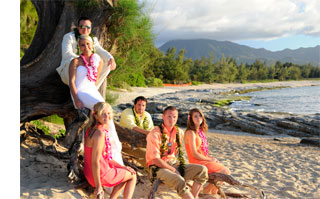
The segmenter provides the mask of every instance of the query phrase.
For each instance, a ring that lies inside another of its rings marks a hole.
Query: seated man
[[[183,198],[198,198],[198,195],[203,185],[208,179],[207,169],[205,166],[196,164],[185,164],[182,149],[183,131],[175,126],[178,118],[178,110],[173,106],[169,106],[164,111],[162,116],[163,122],[160,126],[155,127],[147,136],[147,140],[146,163],[149,167],[152,173],[153,180],[158,177],[163,183],[176,190],[179,195]],[[194,182],[191,189],[186,185],[186,180],[193,180]],[[176,155],[178,156],[179,163],[178,165]]]
[[[69,86],[69,70],[70,62],[75,58],[79,57],[80,51],[78,44],[78,40],[80,35],[87,35],[91,37],[93,41],[93,46],[94,50],[93,51],[99,55],[103,61],[103,66],[100,74],[97,80],[96,88],[100,88],[100,87],[110,71],[114,70],[116,68],[116,64],[112,55],[107,51],[100,46],[98,39],[91,34],[92,27],[92,23],[89,17],[80,17],[78,21],[77,26],[73,31],[68,33],[64,35],[62,43],[62,59],[59,67],[56,69],[61,78],[62,82]]]
[[[138,96],[134,101],[134,105],[132,108],[128,108],[124,110],[121,114],[120,122],[120,126],[125,127],[129,129],[134,130],[145,135],[147,135],[153,128],[154,127],[153,122],[151,116],[148,112],[145,111],[147,103],[147,99],[142,96]],[[136,148],[136,147],[132,150],[131,146],[129,144],[123,143],[122,150],[124,152],[134,156],[141,165],[141,166],[146,167],[145,161],[145,157],[146,149],[144,148]]]
[[[148,112],[145,111],[147,103],[147,99],[142,96],[138,96],[134,101],[134,105],[132,108],[128,108],[126,109],[121,113],[120,126],[125,127],[146,135],[152,130],[154,126],[153,123],[151,116]]]

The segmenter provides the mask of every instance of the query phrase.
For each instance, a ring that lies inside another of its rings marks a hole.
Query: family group
[[[121,154],[122,146],[117,134],[113,120],[113,112],[112,108],[101,95],[98,90],[110,71],[116,69],[116,64],[112,55],[101,47],[96,37],[91,34],[92,26],[91,20],[85,16],[78,19],[77,27],[74,31],[66,34],[62,42],[62,61],[57,70],[63,82],[69,86],[72,100],[77,110],[90,109],[90,118],[85,135],[84,146],[84,174],[90,185],[95,188],[94,194],[99,198],[104,195],[104,187],[113,187],[109,198],[117,198],[123,190],[123,198],[132,198],[136,184],[136,173],[134,169],[124,165]],[[160,179],[163,183],[172,188],[183,198],[197,198],[201,190],[208,194],[216,194],[217,189],[214,185],[209,184],[203,188],[208,179],[208,173],[217,172],[230,175],[230,171],[217,160],[208,154],[208,145],[206,135],[208,128],[205,117],[199,109],[190,110],[187,123],[187,128],[185,132],[176,125],[178,118],[178,110],[173,106],[169,106],[163,110],[161,126],[154,126],[151,115],[146,111],[147,99],[140,95],[134,101],[133,107],[125,109],[121,114],[120,126],[131,129],[146,136],[147,144],[145,154],[145,165],[150,172],[153,180]],[[185,162],[182,150],[183,142],[186,150],[189,163]],[[193,183],[190,188],[185,181],[192,179]]]

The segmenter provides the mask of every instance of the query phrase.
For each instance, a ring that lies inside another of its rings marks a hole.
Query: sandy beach
[[[320,148],[315,146],[302,145],[299,138],[286,136],[260,136],[239,132],[216,130],[211,129],[208,135],[209,153],[230,169],[232,176],[240,182],[252,185],[259,189],[264,191],[268,199],[299,198],[306,198],[315,199],[320,198]],[[28,137],[20,146],[20,198],[93,198],[82,190],[76,189],[68,182],[67,173],[67,164],[68,160],[62,160],[48,154],[42,153],[37,139]],[[291,81],[287,82],[260,83],[248,84],[219,84],[179,87],[149,88],[132,88],[132,92],[111,92],[119,94],[119,98],[116,104],[131,103],[134,98],[140,95],[149,97],[164,93],[174,92],[191,89],[233,89],[272,86],[287,86],[292,87],[303,86],[320,85],[320,81]],[[151,189],[151,185],[146,172],[140,174],[144,184],[138,184],[133,197],[137,199],[146,198]],[[161,185],[158,190],[155,198],[179,198],[175,191],[168,189],[165,185]],[[203,198],[220,198],[218,197],[200,197]],[[107,192],[104,198],[108,198]]]

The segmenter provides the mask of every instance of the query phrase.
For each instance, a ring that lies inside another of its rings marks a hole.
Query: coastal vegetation
[[[220,107],[231,105],[233,102],[237,101],[246,100],[250,100],[251,97],[249,96],[229,96],[228,98],[224,98],[215,100],[214,99],[213,106]]]
[[[153,45],[155,36],[151,31],[152,23],[149,17],[143,10],[144,4],[140,5],[135,1],[119,0],[116,7],[113,8],[113,13],[108,31],[108,36],[112,41],[117,40],[116,53],[113,53],[117,63],[117,69],[110,74],[108,78],[108,87],[127,88],[131,86],[163,86],[163,83],[172,83],[176,84],[190,82],[194,85],[202,83],[224,83],[239,82],[243,83],[255,81],[261,82],[270,81],[277,81],[296,80],[314,78],[320,78],[320,67],[310,64],[300,65],[288,62],[283,63],[279,61],[269,64],[258,59],[253,64],[245,63],[237,63],[235,58],[222,56],[220,60],[214,60],[212,52],[208,58],[204,56],[200,59],[193,60],[185,57],[185,50],[183,49],[177,53],[175,48],[169,48],[165,54]],[[30,1],[24,1],[20,0],[20,7],[21,17],[20,21],[21,35],[20,56],[22,57],[23,53],[31,42],[33,36],[37,25],[37,14]]]
[[[200,100],[200,102],[212,103],[214,107],[215,106],[218,107],[222,107],[230,105],[234,102],[236,101],[249,100],[251,99],[251,96],[241,96],[238,94],[243,94],[247,93],[260,91],[265,90],[271,90],[276,89],[289,88],[286,86],[275,86],[273,87],[267,87],[251,88],[239,89],[222,92],[218,92],[220,93],[217,95],[215,95],[215,99],[211,100],[213,101],[211,102],[207,100]]]
[[[251,88],[240,90],[234,90],[227,92],[223,93],[224,95],[229,94],[227,95],[234,94],[243,94],[247,93],[260,91],[265,90],[271,90],[276,89],[289,88],[286,86],[277,86],[273,87],[265,87],[255,88]]]
[[[57,132],[53,132],[50,128],[50,127],[44,124],[43,120],[33,120],[35,121],[31,121],[31,125],[32,123],[37,129],[41,130],[44,134],[45,135],[51,136],[52,137],[56,139],[60,139],[58,138],[65,136],[66,131],[63,129],[59,129],[59,131]]]
[[[125,85],[136,86],[146,86],[146,83],[152,82],[152,79],[147,80],[143,74],[143,72],[147,66],[152,61],[153,53],[157,50],[153,44],[154,36],[151,32],[152,24],[150,19],[143,11],[143,4],[139,5],[136,1],[126,0],[119,0],[114,8],[110,23],[111,25],[108,30],[108,37],[112,40],[116,40],[116,52],[114,55],[118,68],[109,75],[108,85],[122,88],[127,86]]]
[[[30,0],[26,1],[27,0],[20,0],[20,57],[21,59],[24,55],[25,51],[29,48],[30,45],[36,30],[38,22],[38,16],[36,11],[33,5]]]
[[[291,63],[282,63],[278,61],[269,65],[267,63],[257,59],[253,64],[243,63],[238,64],[232,57],[225,58],[224,56],[219,60],[214,61],[212,55],[208,58],[204,56],[200,59],[193,60],[189,58],[184,59],[184,50],[181,50],[176,56],[176,49],[172,48],[167,51],[166,55],[158,57],[148,71],[152,71],[151,75],[159,78],[166,83],[183,83],[192,81],[192,82],[215,83],[226,83],[239,82],[243,83],[250,82],[265,82],[295,80],[314,78],[320,78],[320,67],[309,64],[305,65],[299,65]]]

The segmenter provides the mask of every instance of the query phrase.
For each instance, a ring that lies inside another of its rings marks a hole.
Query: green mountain
[[[287,49],[280,51],[273,52],[263,48],[257,49],[227,41],[220,41],[205,39],[192,39],[188,40],[176,40],[168,41],[158,49],[166,53],[167,49],[175,47],[177,49],[177,53],[182,49],[186,49],[185,57],[194,59],[199,59],[203,56],[209,57],[211,51],[215,60],[220,59],[223,54],[226,58],[232,56],[237,62],[239,64],[242,62],[252,64],[257,58],[270,64],[273,60],[274,64],[277,61],[285,62],[289,62],[297,64],[306,64],[311,63],[311,64],[320,66],[320,44],[314,47],[306,48],[301,48],[294,50]]]

